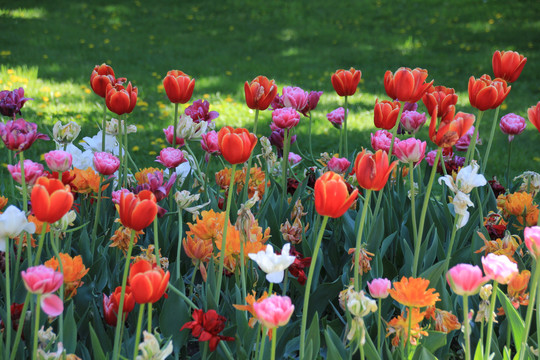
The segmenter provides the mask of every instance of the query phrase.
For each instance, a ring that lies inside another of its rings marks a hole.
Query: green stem
[[[510,189],[510,167],[511,157],[512,141],[509,141],[508,148],[508,156],[507,163],[506,176],[506,180],[507,188]]]
[[[360,352],[361,360],[364,360],[365,358],[364,349],[364,345],[362,344],[360,344]]]
[[[484,157],[481,169],[481,173],[485,173],[485,170],[487,165],[494,136],[495,130],[496,126],[497,128],[499,109],[500,111],[500,106],[495,109],[495,111],[489,138],[488,143]]]
[[[312,115],[311,110],[308,115],[309,120],[308,135],[308,144],[309,152],[311,160],[315,159],[314,158],[312,148]]]
[[[424,228],[425,219],[430,198],[430,196],[439,160],[443,149],[439,147],[434,161],[429,181],[427,187],[425,195],[418,228],[418,237],[415,243],[413,266],[412,271],[412,276],[416,278],[420,249]]]
[[[101,151],[104,152],[105,152],[106,133],[106,118],[107,108],[106,104],[104,104],[103,109],[102,129],[102,147]]]
[[[183,222],[182,217],[182,211],[179,207],[178,210],[178,240],[176,258],[177,263],[176,266],[176,279],[180,279],[181,275],[180,266],[180,262],[182,243]]]
[[[152,331],[152,317],[153,305],[152,303],[148,303],[148,309],[147,316],[148,314],[147,321],[147,330],[150,334]]]
[[[532,319],[532,315],[535,303],[535,299],[538,295],[537,293],[540,274],[540,265],[537,258],[536,265],[531,285],[529,304],[527,310],[525,321],[525,330],[523,334],[522,340],[522,344],[520,344],[519,356],[519,360],[523,360],[526,352],[526,348]],[[538,307],[537,309],[537,320],[538,318]]]
[[[392,135],[391,143],[389,148],[388,159],[391,160],[394,145],[396,137],[398,127],[397,123],[392,129],[391,133]],[[376,219],[382,203],[382,199],[384,195],[384,191],[380,191],[377,200],[375,210],[373,216],[374,219]],[[401,117],[402,107],[400,107],[400,111],[398,115],[398,122],[400,117]]]
[[[249,157],[248,162],[244,186],[242,193],[241,201],[244,202],[247,200],[248,194],[249,183],[250,175],[250,171],[252,162],[253,154],[253,150]],[[259,111],[257,108],[255,111],[254,125],[253,129],[253,133],[257,136],[257,127],[258,121]]]
[[[412,310],[413,310],[412,306],[409,306],[408,309],[408,324],[407,337],[405,345],[405,351],[406,357],[408,360],[409,356],[409,347],[411,330],[412,320]]]
[[[28,209],[27,188],[26,184],[25,175],[24,160],[25,160],[23,151],[22,150],[19,154],[20,164],[21,177],[21,181],[23,201],[23,209],[24,213],[27,213]]]
[[[193,293],[194,283],[196,278],[196,274],[201,262],[199,260],[194,268],[194,270],[191,279],[190,289],[189,293],[192,297]]]
[[[124,147],[124,174],[123,176],[125,184],[127,185],[127,181],[128,163],[128,154],[129,150],[128,145],[128,140],[127,121],[127,114],[123,122],[124,124],[124,136],[125,140]]]
[[[414,177],[414,166],[412,162],[410,162],[409,165],[409,178],[410,182],[411,200],[411,213],[413,230],[414,242],[416,244],[418,236],[418,230],[416,222],[416,211],[415,198]]]
[[[343,156],[343,130],[341,127],[339,130],[339,155],[342,156]]]
[[[206,190],[206,180],[204,176],[203,175],[196,157],[192,150],[187,141],[185,141],[185,145],[184,145],[186,149],[191,156],[193,160],[197,174],[201,183],[203,187],[203,193],[206,193],[208,199],[209,196]]]
[[[492,294],[491,298],[490,309],[488,315],[489,316],[487,333],[486,342],[486,346],[484,355],[484,359],[489,359],[490,350],[491,346],[491,342],[493,329],[493,314],[495,307],[497,291],[498,291],[498,282],[494,280],[493,285]],[[524,337],[525,344],[527,337]],[[526,334],[528,337],[528,330]]]
[[[145,304],[139,304],[139,311],[138,318],[135,335],[135,342],[134,346],[133,357],[131,358],[135,359],[137,357],[139,342],[140,344],[140,335],[142,324],[143,317],[144,313]]]
[[[99,185],[98,192],[97,205],[95,214],[95,218],[93,226],[92,235],[92,253],[94,253],[94,250],[96,245],[97,239],[97,227],[99,220],[100,210],[101,206],[102,184],[103,177],[104,176],[100,175]]]
[[[451,236],[447,251],[447,253],[445,263],[445,270],[443,274],[446,274],[448,271],[450,261],[452,253],[454,243],[457,231],[457,225],[462,215],[456,214],[455,215],[454,223],[453,223]]]
[[[245,299],[247,295],[246,275],[245,270],[245,257],[244,242],[246,239],[246,237],[242,236],[240,238],[240,266],[241,270],[240,274],[241,278],[242,296],[242,299]],[[246,316],[247,318],[247,312],[243,312]]]
[[[265,327],[263,327],[263,335],[261,339],[260,349],[259,354],[259,360],[263,360],[264,358],[264,351],[266,340],[266,335],[268,331],[269,330]]]
[[[6,308],[6,334],[5,355],[4,353],[5,359],[8,359],[10,354],[11,334],[12,327],[11,322],[11,301],[10,278],[10,254],[11,242],[7,238],[5,248],[5,270],[6,292],[5,304]],[[22,242],[22,238],[20,238],[19,242]],[[24,319],[22,315],[20,316]]]
[[[344,155],[340,155],[343,157],[348,158],[349,153],[348,150],[348,132],[347,128],[348,110],[348,96],[345,96],[344,103],[344,120],[343,124],[344,132],[343,130],[344,146],[344,151],[345,151]]]
[[[471,160],[474,158],[476,145],[477,141],[477,137],[480,125],[480,122],[483,116],[484,112],[479,110],[477,118],[475,125],[475,128],[471,139],[470,140],[469,146],[466,155],[466,159],[465,166],[469,165]]]
[[[382,312],[381,308],[382,302],[382,298],[378,298],[378,310],[377,329],[377,352],[381,358],[382,360],[381,345],[381,322]]]
[[[156,267],[161,268],[160,258],[159,253],[159,243],[158,234],[159,230],[158,223],[158,217],[156,216],[153,223],[154,237],[154,246],[156,261]]]
[[[229,218],[232,199],[234,196],[234,181],[236,168],[236,164],[232,164],[230,180],[228,191],[228,195],[227,199],[226,210],[222,239],[219,265],[217,277],[217,284],[216,288],[215,301],[216,305],[219,305],[219,300],[221,292],[222,279],[223,275],[224,262],[226,251],[226,240],[229,222]]]
[[[59,265],[59,269],[62,274],[63,275],[64,275],[64,271],[63,264],[61,260],[59,252],[58,239],[55,232],[54,234],[53,232],[53,238],[51,242],[52,248]],[[64,316],[62,311],[59,316],[59,341],[63,343],[64,326]],[[63,281],[60,287],[60,297],[63,304],[64,302],[64,283]]]
[[[284,129],[284,145],[282,161],[282,177],[281,181],[282,187],[282,195],[280,200],[279,213],[280,219],[282,216],[282,211],[284,201],[286,204],[287,196],[287,176],[288,162],[289,164],[288,157],[289,153],[290,143],[291,134],[289,129]]]
[[[372,192],[372,190],[366,190],[366,193],[363,206],[362,211],[359,227],[356,239],[355,257],[354,266],[354,279],[355,291],[359,292],[361,288],[360,271],[359,265],[362,240],[362,237],[365,224],[365,220],[369,206],[369,203]]]
[[[465,326],[465,335],[464,333],[466,345],[465,352],[465,360],[470,360],[471,356],[470,345],[470,324],[468,316],[468,296],[464,294],[463,299],[463,322]]]
[[[271,360],[275,360],[277,337],[277,327],[276,327],[272,329],[272,339],[271,356]]]
[[[42,294],[38,294],[37,297],[35,316],[33,344],[32,350],[33,358],[36,359],[37,357],[38,334],[39,330],[39,323],[41,307],[41,298]],[[22,313],[20,317],[24,316]]]
[[[21,314],[21,318],[19,319],[19,323],[16,335],[15,336],[15,340],[12,348],[13,352],[11,353],[10,360],[14,360],[16,356],[18,348],[19,343],[21,338],[22,331],[24,327],[24,318]],[[27,292],[21,313],[22,314],[26,314],[28,306],[30,302],[31,293]]]
[[[176,133],[178,114],[178,110],[179,104],[177,103],[175,103],[174,122],[173,132],[172,147],[175,148],[176,148]]]
[[[168,285],[168,289],[170,290],[182,298],[182,300],[186,302],[193,310],[198,309],[198,308],[185,294],[175,287],[170,283]]]
[[[125,163],[124,165],[123,149],[123,145],[122,147],[123,142],[122,129],[122,120],[118,118],[118,131],[117,138],[119,146],[119,152],[118,156],[120,163],[118,171],[118,187],[122,187],[124,183],[122,182],[124,181],[122,177],[123,171],[123,167],[127,165]]]
[[[318,255],[321,243],[329,217],[324,215],[321,225],[316,242],[314,250],[312,256],[312,261],[310,267],[307,281],[305,289],[303,306],[302,311],[301,333],[300,336],[300,360],[304,360],[305,350],[305,337],[307,321],[308,309],[311,287],[312,282],[316,266],[317,260]]]
[[[41,253],[43,248],[44,238],[46,233],[47,225],[48,225],[45,221],[42,225],[42,231],[39,238],[38,243],[38,247],[34,263],[34,267],[35,266],[39,265]],[[27,243],[27,248],[31,247],[31,244]],[[30,265],[31,261],[29,258],[29,263]]]

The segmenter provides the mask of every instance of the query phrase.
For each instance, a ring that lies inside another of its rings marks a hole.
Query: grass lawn
[[[139,131],[132,139],[132,152],[140,165],[152,165],[155,156],[164,145],[162,129],[172,123],[173,107],[166,98],[161,82],[168,69],[180,69],[197,79],[193,99],[204,98],[220,113],[216,127],[249,125],[254,115],[244,104],[243,83],[261,74],[274,78],[279,86],[294,85],[309,90],[321,90],[325,92],[315,113],[314,147],[317,152],[335,149],[339,133],[326,120],[325,114],[343,103],[331,87],[330,76],[336,69],[352,67],[362,70],[363,75],[359,90],[351,99],[350,144],[356,148],[369,147],[369,136],[373,130],[373,106],[376,98],[386,98],[383,85],[383,73],[401,66],[426,68],[436,85],[455,87],[460,96],[458,111],[474,112],[468,104],[467,83],[470,75],[492,74],[491,57],[495,50],[515,50],[528,57],[528,61],[519,80],[514,85],[499,115],[513,112],[526,117],[526,109],[540,100],[540,19],[540,3],[533,0],[516,2],[498,1],[386,1],[274,1],[265,3],[245,0],[223,1],[156,1],[150,5],[143,1],[21,1],[0,4],[0,89],[13,89],[23,85],[27,95],[35,99],[24,107],[23,117],[50,129],[56,121],[73,119],[83,124],[83,135],[94,135],[101,118],[103,101],[91,91],[88,80],[94,65],[105,62],[113,67],[118,77],[126,77],[139,88],[139,101],[128,121],[138,125]],[[511,175],[540,168],[540,144],[538,131],[529,122],[526,132],[515,139]],[[506,168],[507,139],[498,129],[487,176],[502,175]],[[493,116],[490,112],[484,117],[480,131],[482,137],[487,139]],[[43,143],[31,149],[27,157],[34,158],[52,145]],[[264,112],[261,117],[263,124],[270,122],[270,112]],[[261,125],[259,135],[269,135],[268,127]],[[306,134],[307,126],[300,125],[299,136]],[[427,139],[426,130],[420,135]]]

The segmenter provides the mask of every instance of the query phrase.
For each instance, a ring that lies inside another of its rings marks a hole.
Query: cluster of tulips
[[[379,129],[371,135],[372,151],[356,147],[350,152],[348,129],[348,99],[356,93],[362,75],[359,70],[337,70],[330,81],[345,105],[327,114],[328,121],[340,131],[338,145],[317,157],[313,154],[311,140],[312,116],[323,93],[284,86],[280,95],[275,81],[261,75],[244,85],[246,105],[254,114],[253,131],[226,126],[214,131],[218,113],[210,110],[209,101],[196,100],[179,115],[179,106],[192,100],[196,80],[179,70],[168,71],[162,86],[175,109],[173,123],[162,130],[168,144],[155,159],[163,168],[138,169],[127,145],[137,128],[126,117],[136,109],[138,89],[124,78],[118,78],[107,64],[94,67],[89,81],[94,92],[104,99],[102,128],[97,135],[83,139],[83,151],[73,144],[81,129],[77,123],[57,123],[51,131],[56,148],[43,156],[49,171],[41,164],[24,157],[35,141],[50,139],[38,131],[38,125],[19,117],[26,102],[23,89],[0,91],[0,135],[7,149],[8,173],[1,182],[0,212],[0,250],[3,254],[2,335],[0,351],[5,359],[116,358],[150,359],[185,358],[199,352],[198,358],[256,359],[296,357],[300,359],[360,357],[375,358],[433,358],[451,349],[466,359],[497,357],[526,359],[538,351],[539,316],[533,324],[533,311],[540,303],[538,294],[540,243],[540,221],[535,196],[540,190],[540,175],[529,171],[511,183],[507,171],[505,188],[496,179],[488,182],[484,176],[497,124],[511,143],[525,128],[527,120],[516,114],[505,114],[499,121],[499,110],[528,60],[514,51],[496,51],[492,58],[494,79],[488,74],[468,79],[469,102],[479,115],[456,111],[458,96],[453,89],[427,82],[428,70],[403,68],[385,74],[383,84],[389,100],[375,100],[373,125]],[[493,108],[494,116],[484,156],[479,156],[479,124],[485,112]],[[260,117],[271,106],[270,136],[258,138]],[[540,132],[540,102],[528,110],[528,119]],[[429,117],[428,136],[435,149],[426,153],[429,143],[416,137]],[[300,147],[295,129],[307,120],[308,138]],[[211,159],[218,159],[216,182],[210,181]],[[437,172],[442,196],[431,196]],[[472,237],[485,241],[481,249],[473,248]],[[528,336],[535,323],[538,343]],[[484,252],[479,269],[474,251]],[[417,111],[421,99],[429,116]],[[452,311],[462,310],[461,323]],[[528,251],[523,253],[521,235]],[[138,315],[130,315],[138,304]],[[495,313],[497,299],[502,307]]]

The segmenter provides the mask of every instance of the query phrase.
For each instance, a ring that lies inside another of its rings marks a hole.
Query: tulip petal
[[[57,316],[62,313],[64,309],[64,305],[61,299],[57,295],[53,294],[48,294],[46,295],[42,295],[41,300],[41,308],[47,315],[52,316]]]

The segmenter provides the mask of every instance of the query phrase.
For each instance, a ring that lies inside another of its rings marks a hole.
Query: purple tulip
[[[215,111],[209,111],[210,106],[209,102],[205,100],[199,99],[194,102],[189,106],[185,110],[185,114],[191,117],[194,122],[197,123],[201,121],[205,121],[209,122],[215,119],[219,116],[219,113]]]
[[[5,116],[12,118],[17,114],[21,113],[21,109],[24,105],[26,101],[34,99],[30,98],[24,98],[24,89],[21,87],[13,91],[5,90],[0,92],[0,113]]]

